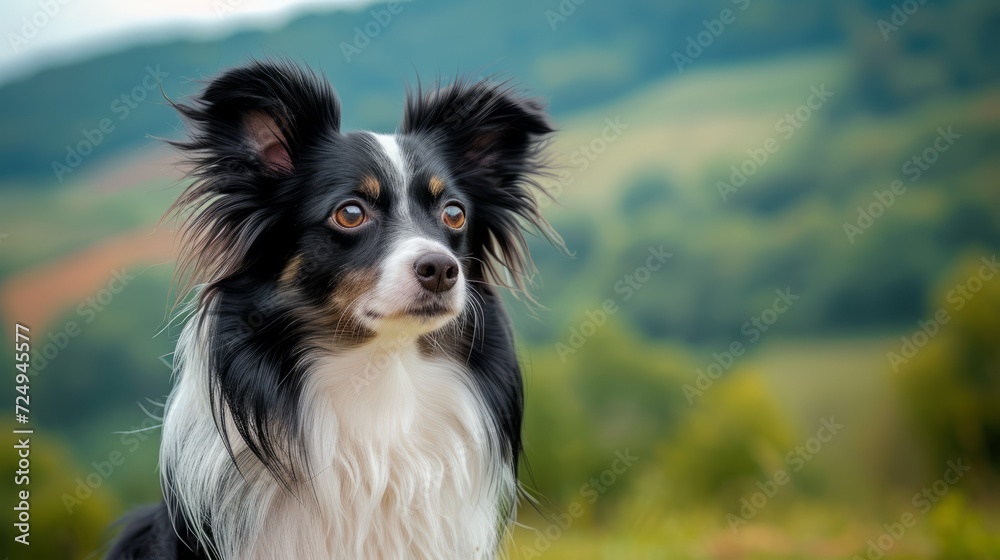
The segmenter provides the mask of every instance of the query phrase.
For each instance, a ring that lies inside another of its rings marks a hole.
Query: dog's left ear
[[[506,85],[484,81],[472,82],[459,81],[451,85],[425,94],[419,91],[408,95],[401,133],[424,137],[437,147],[449,163],[459,187],[471,200],[475,213],[470,232],[473,249],[485,266],[485,270],[473,270],[472,274],[512,287],[525,288],[525,278],[530,264],[521,227],[526,222],[547,234],[552,232],[540,214],[530,186],[538,186],[535,179],[544,169],[542,150],[545,140],[554,130],[540,101],[522,96]],[[551,239],[560,243],[557,234]]]
[[[554,130],[540,101],[520,96],[508,86],[494,84],[486,81],[466,82],[460,81],[447,87],[425,94],[418,91],[408,97],[401,129],[402,133],[424,133],[433,137],[462,172],[476,170],[499,175],[491,178],[499,181],[515,179],[510,173],[537,171],[529,166],[540,141]]]

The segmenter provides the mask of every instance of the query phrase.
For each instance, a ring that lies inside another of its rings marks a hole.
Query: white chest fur
[[[179,344],[180,375],[165,415],[162,454],[165,470],[171,473],[174,496],[188,519],[209,519],[222,559],[428,558],[441,559],[493,558],[515,493],[516,480],[502,463],[496,437],[483,404],[462,365],[446,360],[421,356],[413,342],[375,341],[345,353],[312,356],[303,395],[304,439],[312,478],[288,490],[279,485],[256,460],[241,466],[242,476],[235,470],[212,420],[204,355],[194,335],[186,330]]]

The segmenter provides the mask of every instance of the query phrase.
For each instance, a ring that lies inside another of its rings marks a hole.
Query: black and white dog
[[[161,454],[163,504],[130,515],[109,559],[217,558],[229,560],[403,558],[465,559],[494,557],[501,552],[518,497],[517,466],[521,448],[522,382],[509,324],[497,287],[523,288],[529,264],[522,227],[550,233],[530,190],[542,169],[542,142],[553,130],[539,102],[521,97],[507,86],[462,80],[432,92],[411,92],[398,133],[341,132],[339,100],[326,80],[290,63],[255,62],[220,75],[192,102],[175,105],[191,131],[188,140],[176,143],[192,162],[195,181],[175,204],[186,217],[182,270],[197,294],[175,352],[176,383],[164,413]]]

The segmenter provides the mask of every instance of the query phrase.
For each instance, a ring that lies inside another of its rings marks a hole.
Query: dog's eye
[[[332,217],[333,221],[339,226],[348,229],[355,228],[363,224],[368,219],[364,210],[358,203],[346,203],[338,208],[334,213]]]
[[[465,213],[463,208],[459,205],[455,203],[451,203],[444,208],[442,215],[442,219],[447,226],[453,229],[461,229],[465,222]]]

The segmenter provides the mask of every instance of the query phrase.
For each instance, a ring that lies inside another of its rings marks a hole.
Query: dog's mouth
[[[411,319],[438,319],[457,315],[457,311],[452,306],[439,302],[432,302],[428,303],[421,303],[417,305],[409,306],[403,309],[389,313],[381,313],[374,310],[368,309],[363,312],[366,318],[374,320]]]
[[[367,297],[354,315],[367,327],[377,333],[398,331],[420,333],[427,333],[443,327],[460,316],[467,303],[466,280],[458,259],[446,248],[439,243],[419,237],[413,237],[400,243],[391,251],[381,266],[376,282],[367,289]]]

